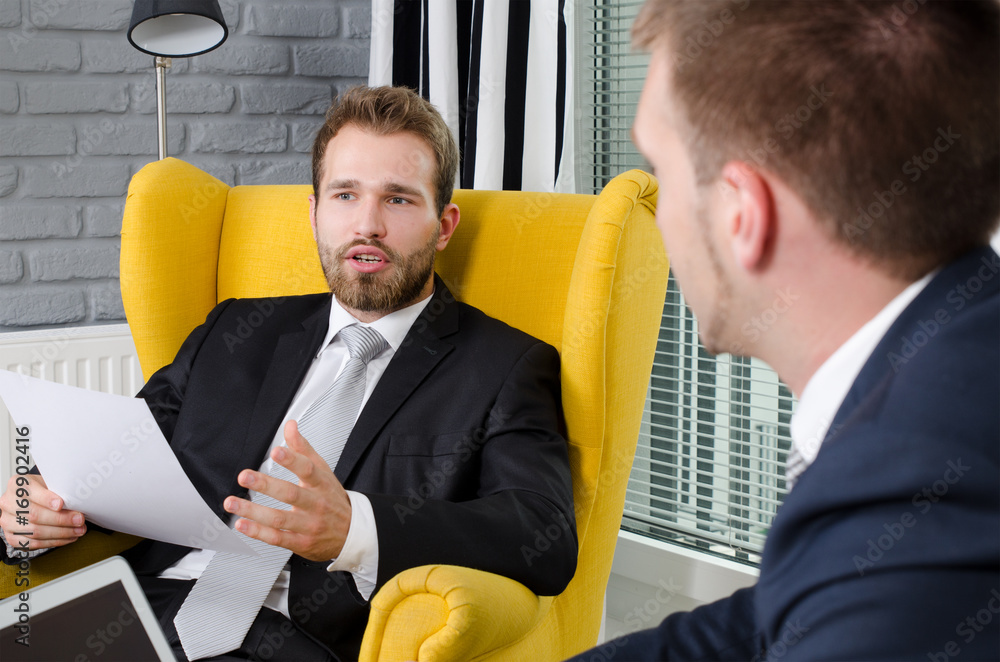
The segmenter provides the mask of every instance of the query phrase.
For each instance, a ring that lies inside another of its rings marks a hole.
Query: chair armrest
[[[538,597],[519,582],[495,574],[463,567],[443,565],[426,565],[401,572],[380,589],[372,601],[371,613],[361,649],[360,661],[365,662],[411,660],[426,662],[466,661],[512,644],[526,635],[544,618],[552,602],[552,597]]]
[[[75,571],[109,557],[116,555],[140,542],[142,538],[117,532],[109,534],[98,531],[89,531],[82,538],[75,542],[32,559],[27,569],[17,564],[11,565],[0,564],[0,599],[21,592],[28,591],[48,581]]]

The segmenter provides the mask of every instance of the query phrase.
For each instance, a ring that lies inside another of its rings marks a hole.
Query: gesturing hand
[[[291,510],[280,510],[253,503],[246,499],[230,496],[224,502],[225,510],[241,517],[235,524],[235,528],[246,535],[275,546],[283,547],[307,559],[315,561],[330,561],[340,554],[350,526],[352,511],[349,497],[340,482],[323,459],[299,432],[296,421],[289,421],[283,429],[287,447],[277,447],[271,453],[271,458],[297,476],[300,481],[297,485],[248,468],[237,477],[240,485],[264,494],[291,506]]]

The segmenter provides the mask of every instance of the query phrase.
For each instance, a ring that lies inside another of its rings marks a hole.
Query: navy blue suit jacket
[[[919,660],[923,661],[996,660],[1000,655],[1000,257],[990,248],[975,250],[945,267],[901,314],[863,367],[836,416],[815,462],[803,474],[778,511],[764,548],[758,584],[718,602],[667,617],[660,626],[611,641],[574,659],[631,660]]]

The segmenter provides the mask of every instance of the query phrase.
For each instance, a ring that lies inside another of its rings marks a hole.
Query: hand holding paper
[[[12,478],[7,490],[0,497],[0,527],[8,544],[20,551],[30,551],[63,546],[75,541],[86,532],[85,519],[82,513],[64,508],[63,499],[49,489],[40,475],[18,475]]]
[[[185,546],[252,555],[256,554],[207,506],[182,469],[143,400],[57,384],[0,369],[0,395],[18,426],[30,428],[30,451],[49,489],[64,499],[66,509],[81,511],[90,521],[110,529]]]

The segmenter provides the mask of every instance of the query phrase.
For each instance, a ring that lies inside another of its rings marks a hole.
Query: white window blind
[[[756,360],[723,355],[711,357],[698,342],[697,324],[671,277],[668,288],[641,432],[627,491],[623,529],[756,564],[770,523],[785,492],[783,466],[790,445],[789,426],[794,398],[771,369]],[[578,175],[581,192],[599,192],[612,177],[630,168],[650,169],[632,145],[630,131],[649,58],[630,49],[630,27],[643,2],[591,0],[578,9],[579,96]]]

